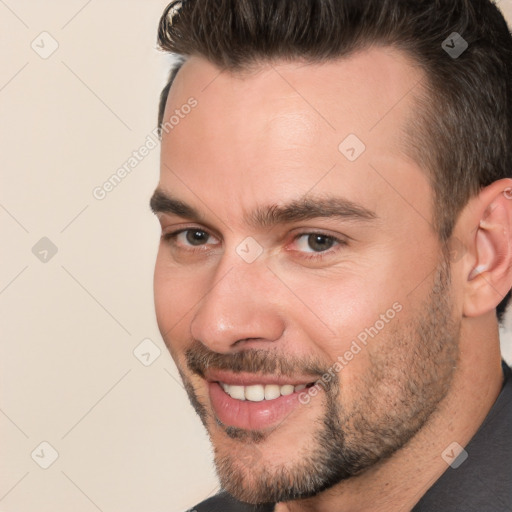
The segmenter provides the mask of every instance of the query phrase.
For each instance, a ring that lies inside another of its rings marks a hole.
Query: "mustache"
[[[291,377],[299,375],[316,375],[320,377],[329,369],[310,357],[292,357],[286,354],[281,354],[274,350],[254,349],[249,349],[231,353],[219,353],[212,351],[202,343],[198,341],[194,341],[190,348],[186,350],[185,355],[186,363],[190,371],[204,378],[207,369],[227,370],[237,373],[245,372],[259,374],[270,374]]]

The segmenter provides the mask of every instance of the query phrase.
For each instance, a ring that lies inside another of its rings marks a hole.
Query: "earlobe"
[[[464,315],[470,317],[479,316],[495,309],[512,286],[512,196],[510,192],[512,180],[504,179],[495,182],[481,191],[476,201],[476,207],[471,214],[473,218],[469,224],[473,226],[472,234],[466,238],[469,242],[472,257],[465,287],[464,308]]]

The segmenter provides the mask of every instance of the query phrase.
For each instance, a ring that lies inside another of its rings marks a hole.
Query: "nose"
[[[191,334],[194,339],[200,341],[211,350],[220,353],[226,353],[242,347],[250,340],[252,349],[258,345],[262,347],[279,339],[285,330],[285,321],[281,310],[276,302],[278,294],[272,292],[277,283],[263,261],[258,260],[249,264],[242,260],[235,254],[233,258],[225,261],[217,267],[214,279],[209,285],[208,291],[199,304],[190,325]]]

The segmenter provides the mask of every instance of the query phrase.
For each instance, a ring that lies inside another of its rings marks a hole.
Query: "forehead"
[[[223,71],[201,57],[192,57],[183,65],[170,91],[164,116],[164,121],[181,109],[193,97],[198,105],[167,133],[163,132],[161,186],[181,192],[190,203],[199,191],[207,191],[212,201],[220,194],[227,205],[245,204],[255,207],[263,199],[276,204],[285,199],[295,199],[312,190],[322,193],[335,189],[373,210],[384,196],[407,195],[409,187],[423,187],[426,198],[431,195],[425,174],[402,150],[409,121],[415,116],[414,98],[421,86],[422,73],[407,56],[389,47],[374,47],[338,60],[315,64],[296,61],[263,63],[244,73]],[[229,215],[228,206],[215,205],[215,209]],[[428,206],[425,202],[423,214],[428,215]]]
[[[303,62],[298,60],[254,63],[247,69],[236,71],[221,70],[202,57],[193,56],[187,60],[178,74],[169,93],[166,109],[166,118],[192,95],[212,111],[219,108],[224,118],[233,113],[233,106],[239,113],[252,113],[251,121],[256,122],[258,112],[267,119],[270,113],[294,113],[305,121],[307,117],[312,122],[323,122],[323,128],[339,131],[360,128],[360,132],[371,130],[387,116],[387,124],[400,120],[401,115],[410,113],[414,89],[418,90],[423,74],[414,60],[401,51],[388,46],[377,46],[357,51],[345,57],[320,63]]]

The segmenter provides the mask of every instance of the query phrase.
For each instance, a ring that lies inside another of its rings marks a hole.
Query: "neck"
[[[494,312],[490,312],[485,318],[465,318],[461,330],[460,356],[450,390],[423,428],[402,448],[391,457],[360,475],[342,482],[315,497],[276,505],[275,512],[325,512],[336,510],[343,512],[409,512],[433,484],[450,467],[440,455],[455,441],[464,448],[476,433],[500,393],[503,383],[499,342],[499,334]]]

